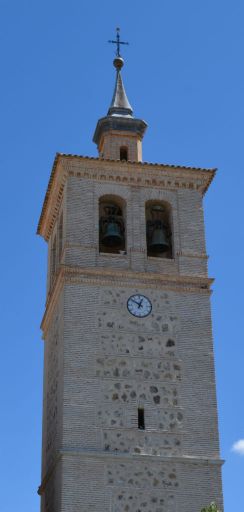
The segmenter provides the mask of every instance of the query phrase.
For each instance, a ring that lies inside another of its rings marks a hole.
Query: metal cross
[[[117,57],[120,57],[120,45],[127,45],[130,43],[126,42],[120,41],[120,29],[118,26],[116,29],[117,32],[116,36],[116,40],[110,40],[107,42],[112,43],[117,45],[117,48],[116,53]]]

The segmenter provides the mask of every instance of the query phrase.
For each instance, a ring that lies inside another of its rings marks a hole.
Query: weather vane
[[[117,45],[116,55],[117,57],[121,57],[120,52],[120,45],[126,45],[130,44],[128,42],[124,42],[120,40],[120,29],[118,26],[116,29],[117,33],[116,36],[116,40],[110,40],[107,42],[112,43]]]

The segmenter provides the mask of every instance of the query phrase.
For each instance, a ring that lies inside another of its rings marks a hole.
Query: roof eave
[[[46,208],[49,201],[49,199],[51,192],[53,180],[55,175],[57,166],[60,158],[62,154],[57,152],[55,156],[49,180],[47,189],[45,195],[41,213],[38,223],[36,234],[37,234],[44,237],[45,239],[45,235],[43,231],[43,223],[46,211]]]
[[[105,116],[107,117],[100,118],[97,123],[93,138],[93,142],[98,145],[102,135],[104,132],[113,131],[121,131],[138,134],[142,139],[147,128],[147,123],[143,120],[135,118],[123,116]]]

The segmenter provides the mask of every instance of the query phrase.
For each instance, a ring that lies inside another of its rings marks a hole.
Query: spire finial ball
[[[114,59],[113,63],[114,67],[119,71],[123,66],[124,65],[124,61],[122,57],[118,56]]]

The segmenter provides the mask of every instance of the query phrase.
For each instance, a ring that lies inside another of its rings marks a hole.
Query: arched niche
[[[147,252],[148,257],[166,258],[170,259],[173,258],[172,237],[172,220],[171,207],[169,203],[164,201],[152,201],[147,201],[145,206],[146,226]]]
[[[99,200],[99,252],[103,253],[118,254],[126,254],[126,234],[125,211],[126,206],[124,201],[121,197],[112,195],[104,195]]]

